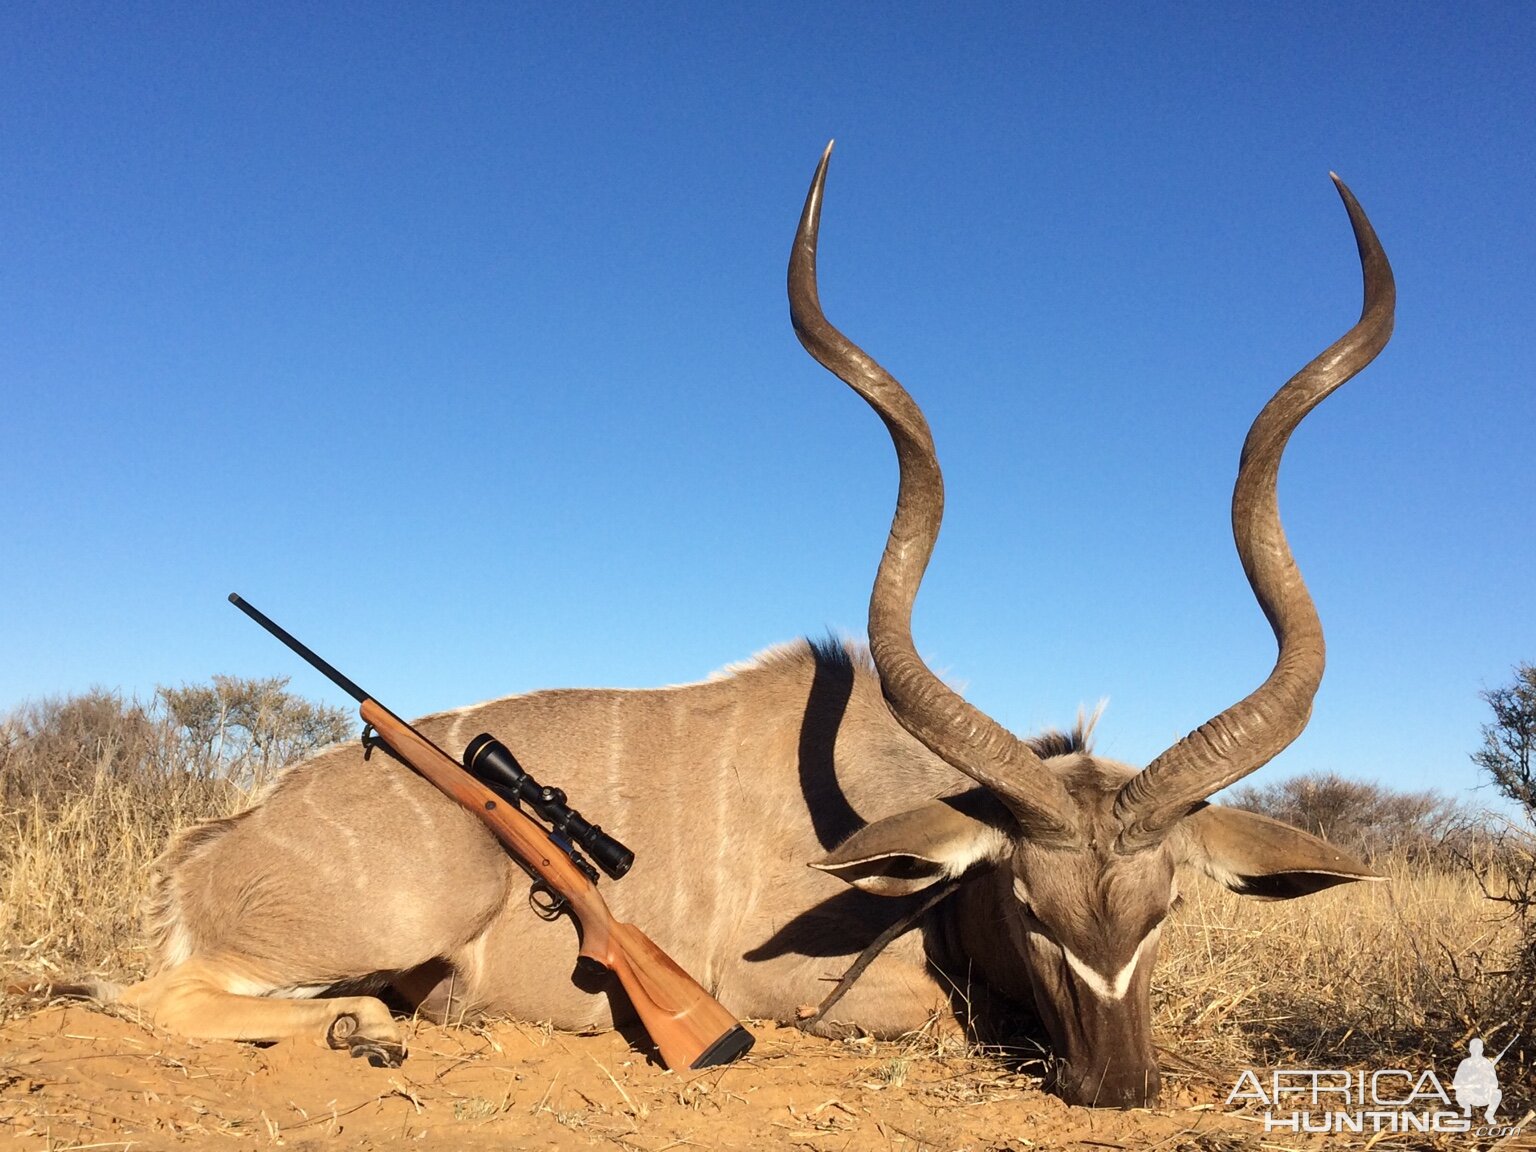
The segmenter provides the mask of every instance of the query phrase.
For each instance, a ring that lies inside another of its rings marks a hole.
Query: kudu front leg
[[[156,1025],[188,1038],[265,1042],[304,1037],[366,1059],[376,1067],[398,1067],[406,1050],[400,1030],[384,1002],[372,996],[358,996],[301,999],[273,997],[249,993],[253,980],[217,962],[194,957],[177,966],[123,990],[117,1002],[145,1013]]]

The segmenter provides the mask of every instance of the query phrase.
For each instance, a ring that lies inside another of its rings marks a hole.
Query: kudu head
[[[1162,923],[1174,899],[1176,866],[1194,865],[1240,892],[1274,898],[1300,896],[1345,881],[1376,878],[1364,865],[1308,834],[1260,816],[1206,804],[1209,796],[1259,768],[1296,738],[1306,725],[1325,662],[1321,625],[1281,528],[1276,491],[1279,463],[1288,438],[1308,411],[1377,356],[1392,332],[1395,292],[1390,268],[1363,210],[1335,176],[1354,230],[1364,276],[1364,307],[1359,323],[1277,392],[1257,417],[1245,442],[1233,498],[1233,531],[1243,568],[1279,643],[1275,668],[1262,685],[1138,770],[1088,754],[1085,740],[1023,742],[945,685],[916,654],[910,624],[914,599],[937,537],[943,505],[942,480],[929,430],[920,409],[898,382],[826,320],[817,298],[816,245],[829,146],[809,191],[788,269],[791,312],[797,335],[810,354],[862,396],[882,418],[894,441],[901,471],[897,508],[870,602],[869,641],[885,698],[896,721],[933,753],[981,786],[972,792],[933,802],[862,828],[817,866],[871,892],[900,896],[954,876],[971,878],[964,892],[983,892],[993,922],[960,924],[970,954],[984,953],[1024,970],[1057,1057],[1053,1088],[1070,1103],[1138,1107],[1156,1098],[1160,1080],[1150,1038],[1149,987]]]

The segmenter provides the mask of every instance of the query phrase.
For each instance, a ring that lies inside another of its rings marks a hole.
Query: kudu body
[[[1366,307],[1358,325],[1271,399],[1248,436],[1234,499],[1234,529],[1243,566],[1280,643],[1276,668],[1264,685],[1140,770],[1092,756],[1083,731],[1022,742],[964,701],[924,667],[910,639],[911,605],[938,531],[943,491],[927,426],[908,393],[822,317],[815,290],[815,248],[827,156],[807,199],[789,270],[792,319],[806,348],[875,407],[893,437],[902,469],[898,507],[870,605],[870,648],[792,643],[699,684],[649,691],[550,690],[424,718],[420,730],[453,753],[481,730],[497,734],[533,772],[560,785],[638,857],[630,876],[604,889],[617,917],[637,923],[739,1016],[788,1020],[821,997],[859,951],[941,880],[959,888],[881,953],[819,1029],[854,1026],[880,1036],[914,1030],[961,998],[1033,1001],[1056,1049],[1055,1089],[1070,1102],[1137,1106],[1156,1097],[1159,1077],[1149,1035],[1149,983],[1179,864],[1202,868],[1240,891],[1281,898],[1372,875],[1365,866],[1304,833],[1256,816],[1206,805],[1207,796],[1265,763],[1304,728],[1323,665],[1321,628],[1280,529],[1274,486],[1284,442],[1307,411],[1376,355],[1391,332],[1392,275],[1360,208],[1340,184],[1365,267]],[[203,1037],[267,1039],[302,1033],[399,1052],[399,1028],[373,993],[389,984],[430,1016],[504,1013],[572,1028],[623,1023],[626,1006],[612,988],[575,985],[571,923],[542,921],[528,905],[526,879],[479,823],[387,755],[348,743],[288,770],[249,811],[183,832],[158,863],[150,900],[162,967],[148,981],[112,992],[170,1029]]]

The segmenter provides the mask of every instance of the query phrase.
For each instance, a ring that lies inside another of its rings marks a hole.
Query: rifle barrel
[[[372,697],[366,692],[259,610],[247,602],[237,593],[230,593],[229,601],[356,700],[360,704]]]

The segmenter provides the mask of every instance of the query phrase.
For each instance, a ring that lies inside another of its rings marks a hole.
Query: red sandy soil
[[[411,1024],[409,1059],[399,1068],[381,1069],[305,1041],[269,1046],[179,1039],[85,1005],[55,1005],[0,1020],[0,1144],[29,1149],[228,1149],[243,1143],[297,1149],[365,1149],[386,1146],[449,1150],[611,1147],[648,1152],[676,1149],[802,1149],[811,1152],[999,1152],[1017,1149],[1200,1149],[1210,1152],[1261,1146],[1260,1126],[1223,1110],[1224,1089],[1170,1076],[1161,1108],[1123,1112],[1070,1107],[1039,1089],[1039,1080],[983,1057],[920,1054],[896,1044],[827,1041],[774,1025],[754,1025],[758,1044],[748,1057],[730,1066],[681,1075],[670,1073],[616,1034],[576,1036],[511,1022],[468,1029]]]

